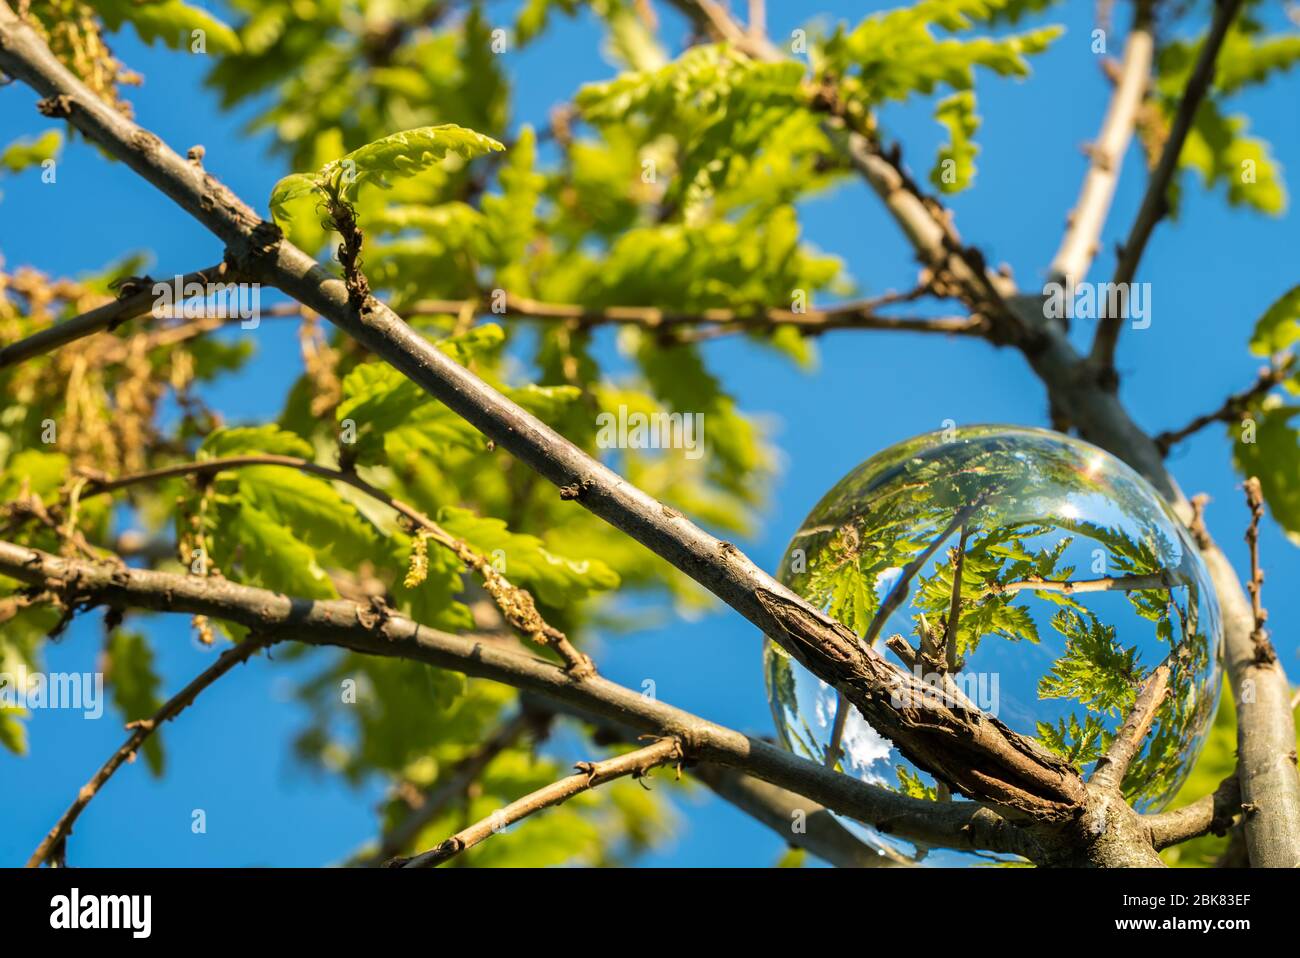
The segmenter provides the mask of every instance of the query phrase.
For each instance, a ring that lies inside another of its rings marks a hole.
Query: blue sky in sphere
[[[140,765],[122,769],[82,816],[69,845],[76,865],[316,865],[337,862],[374,834],[379,783],[358,789],[306,770],[293,757],[292,740],[308,719],[292,687],[324,652],[292,663],[256,660],[220,682],[164,732],[168,772],[156,780]],[[822,494],[858,463],[896,441],[955,422],[1048,425],[1045,392],[1018,352],[975,341],[864,331],[830,333],[819,341],[819,368],[810,373],[735,336],[705,346],[706,360],[745,410],[768,421],[783,461],[760,532],[741,546],[763,567],[774,570],[790,536]],[[1180,426],[1251,382],[1261,362],[1245,348],[1255,318],[1300,279],[1296,203],[1277,219],[1228,207],[1221,187],[1209,193],[1187,178],[1179,220],[1158,225],[1138,277],[1151,283],[1151,327],[1123,332],[1118,357],[1124,402],[1150,433]],[[1110,90],[1091,48],[1095,3],[1070,0],[1049,16],[1067,28],[1024,81],[978,75],[979,153],[974,187],[951,200],[960,233],[993,263],[1008,263],[1023,288],[1040,288],[1086,169],[1082,146],[1096,135]],[[94,272],[132,250],[151,251],[154,277],[182,273],[219,261],[221,244],[154,188],[80,140],[64,148],[55,185],[41,184],[38,171],[0,178],[0,246],[7,270],[27,264],[57,276]],[[622,635],[599,635],[593,650],[604,676],[634,688],[652,678],[658,698],[716,721],[760,735],[772,734],[756,629],[721,607],[714,613]],[[216,96],[203,86],[205,58],[144,46],[126,32],[113,42],[115,54],[145,77],[145,86],[127,91],[138,121],[179,151],[203,143],[206,167],[263,212],[273,184],[289,170],[269,153],[269,136],[242,133],[253,108],[218,114]],[[29,722],[30,755],[0,754],[0,866],[21,864],[92,772],[123,739],[117,720],[86,721],[76,712],[42,711]],[[910,249],[874,195],[855,179],[802,205],[805,237],[842,258],[864,295],[914,286],[917,268]],[[547,36],[524,51],[505,55],[515,86],[513,122],[541,123],[584,82],[611,77],[599,27],[586,12],[574,21],[559,16]],[[777,836],[700,788],[681,798],[679,831],[642,862],[653,865],[769,865],[785,847]],[[205,390],[205,398],[231,422],[273,419],[301,365],[293,324],[272,322],[222,335],[251,337],[257,352],[244,371]],[[1208,526],[1241,572],[1249,567],[1241,535],[1248,519],[1223,428],[1211,427],[1175,449],[1169,464],[1186,493],[1209,492]],[[1252,134],[1269,141],[1294,197],[1300,186],[1300,72],[1232,98],[1231,110],[1250,116]],[[1296,676],[1300,590],[1285,587],[1300,574],[1300,555],[1269,519],[1261,539],[1270,622],[1285,667]],[[215,654],[197,647],[185,616],[147,620],[165,690],[177,690]],[[944,135],[924,102],[884,110],[883,125],[918,178],[923,178]],[[1140,150],[1131,147],[1091,280],[1106,280],[1146,185]],[[45,651],[47,671],[92,671],[102,642],[98,616],[81,619]],[[0,144],[48,129],[30,89],[16,83],[0,89]],[[885,4],[776,2],[769,2],[769,30],[780,39],[817,9],[852,22]],[[487,6],[492,22],[512,22],[516,3]],[[1278,4],[1261,11],[1274,30],[1287,26]],[[1095,324],[1077,319],[1074,339],[1086,345]],[[605,331],[600,352],[618,369],[611,333]],[[206,813],[206,834],[190,832],[193,809]]]

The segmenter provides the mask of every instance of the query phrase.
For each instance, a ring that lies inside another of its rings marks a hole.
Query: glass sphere
[[[1095,446],[1051,431],[1009,426],[975,426],[926,434],[898,444],[860,464],[823,497],[794,535],[777,576],[789,588],[854,631],[886,658],[932,685],[946,683],[1015,730],[1034,738],[1088,774],[1129,712],[1146,678],[1166,660],[1172,669],[1168,691],[1121,788],[1139,811],[1157,811],[1176,793],[1200,750],[1214,714],[1220,689],[1221,619],[1213,587],[1190,535],[1154,488],[1126,464]],[[909,760],[847,704],[836,736],[839,695],[768,639],[764,644],[764,671],[777,731],[786,749],[826,764],[870,783],[932,800],[965,800]],[[921,847],[852,822],[857,834],[892,857],[943,864],[974,864],[982,857]]]

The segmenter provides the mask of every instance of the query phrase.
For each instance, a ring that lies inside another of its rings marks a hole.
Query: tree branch
[[[389,867],[413,868],[436,867],[528,816],[562,803],[579,794],[618,778],[628,776],[641,779],[658,766],[672,764],[681,765],[684,755],[681,742],[671,737],[617,757],[598,762],[580,762],[575,766],[579,772],[528,794],[450,837],[434,848],[409,858],[398,858],[388,863]]]
[[[628,325],[658,331],[711,326],[713,332],[765,331],[788,326],[810,336],[834,330],[869,329],[981,337],[988,331],[988,322],[978,315],[964,316],[918,317],[881,315],[878,310],[880,306],[905,299],[897,296],[834,305],[802,312],[774,307],[745,310],[718,307],[695,312],[676,312],[652,306],[612,306],[594,309],[579,304],[544,302],[507,293],[499,304],[481,300],[419,300],[403,311],[407,316],[449,313],[457,316],[468,308],[478,313],[534,320],[566,322],[583,329],[609,325]]]
[[[1001,595],[1025,590],[1058,592],[1070,594],[1104,591],[1136,591],[1152,589],[1170,589],[1180,584],[1166,571],[1155,573],[1101,578],[1086,580],[1051,580],[1032,575],[1023,580],[1004,583],[991,583],[984,591],[984,595]]]
[[[236,666],[245,662],[255,653],[275,642],[275,637],[255,634],[243,642],[224,651],[218,659],[163,705],[153,717],[127,723],[131,734],[78,793],[77,797],[34,851],[25,867],[38,867],[54,857],[62,859],[64,846],[79,815],[123,763],[133,760],[140,747],[164,723],[174,718],[194,702],[199,694]]]
[[[1172,670],[1170,659],[1165,659],[1148,677],[1130,712],[1118,730],[1106,754],[1099,759],[1089,782],[1101,788],[1118,789],[1133,760],[1141,750],[1142,744],[1150,730],[1157,711],[1168,692],[1168,685]]]
[[[1248,388],[1229,396],[1219,408],[1210,413],[1199,416],[1181,429],[1163,432],[1155,436],[1154,442],[1162,454],[1167,454],[1172,447],[1205,427],[1215,422],[1233,423],[1239,421],[1246,412],[1275,386],[1287,378],[1295,363],[1295,354],[1287,354],[1280,362],[1261,368],[1255,382]]]
[[[357,863],[362,866],[375,867],[383,865],[410,845],[419,835],[448,805],[466,792],[497,756],[507,749],[513,747],[528,730],[536,725],[535,717],[523,711],[507,721],[453,768],[448,776],[423,795],[421,803],[394,828],[383,835],[378,848]]]
[[[230,469],[261,466],[288,468],[348,485],[392,509],[453,554],[482,578],[485,589],[510,625],[537,643],[552,647],[576,675],[595,671],[591,658],[575,648],[564,633],[548,624],[541,615],[530,592],[511,583],[494,568],[490,559],[453,535],[423,513],[367,482],[354,472],[338,470],[297,457],[268,454],[250,454],[176,464],[141,473],[114,478],[93,478],[81,491],[81,500],[136,485],[189,475],[209,475]]]
[[[623,479],[455,362],[372,297],[355,309],[344,285],[260,218],[212,175],[187,162],[154,136],[105,105],[57,60],[42,41],[0,0],[0,69],[36,88],[78,129],[153,183],[226,243],[229,258],[240,268],[262,277],[340,327],[560,489],[561,498],[575,500],[676,566],[742,614],[824,681],[843,691],[881,734],[891,739],[908,759],[967,794],[1039,820],[1056,821],[1076,817],[1084,803],[1084,785],[1067,762],[990,716],[927,706],[894,708],[890,700],[926,701],[917,679],[899,672],[874,651],[861,645],[856,635],[793,594],[728,543],[722,542]]]
[[[908,864],[905,860],[878,851],[863,842],[838,821],[826,808],[798,794],[720,765],[705,764],[691,769],[692,774],[703,781],[715,793],[768,827],[790,845],[803,849],[836,867],[849,868],[895,867]]]
[[[1262,589],[1264,574],[1260,564],[1258,543],[1259,533],[1258,527],[1264,513],[1264,500],[1259,480],[1255,477],[1248,477],[1244,484],[1247,502],[1251,512],[1251,518],[1245,537],[1249,548],[1251,575],[1246,586],[1250,596],[1254,625],[1250,636],[1256,650],[1256,660],[1262,664],[1274,663],[1277,657],[1265,626],[1268,614],[1262,603]]]
[[[1043,296],[1019,294],[1010,278],[988,272],[978,251],[964,245],[953,226],[951,212],[920,192],[899,166],[865,135],[851,132],[842,142],[850,160],[893,217],[923,263],[935,270],[948,269],[968,300],[986,304],[997,335],[1018,346],[1047,391],[1051,406],[1073,423],[1083,437],[1120,457],[1150,481],[1188,524],[1196,522],[1195,510],[1165,467],[1160,449],[1134,421],[1112,390],[1102,387],[1092,363],[1078,354],[1060,325],[1045,320]],[[1243,796],[1256,810],[1244,823],[1251,860],[1255,865],[1290,867],[1300,863],[1300,780],[1295,763],[1296,739],[1289,701],[1292,692],[1280,664],[1256,664],[1251,610],[1238,576],[1225,555],[1205,532],[1197,539],[1220,601],[1225,630],[1225,659],[1238,710],[1238,749]],[[1222,5],[1216,11],[1216,23],[1227,14]]]
[[[1090,164],[1075,206],[1069,217],[1067,230],[1049,270],[1051,280],[1067,285],[1083,280],[1098,249],[1102,230],[1112,202],[1120,171],[1150,79],[1154,48],[1149,1],[1137,0],[1134,9],[1134,22],[1125,43],[1121,68],[1097,139],[1088,149]]]
[[[1213,19],[1197,60],[1182,95],[1156,168],[1152,172],[1138,214],[1120,251],[1112,284],[1125,289],[1132,283],[1147,242],[1155,226],[1168,213],[1168,189],[1177,169],[1179,159],[1198,110],[1213,81],[1216,60],[1229,29],[1242,4],[1242,0],[1216,0]],[[1100,319],[1089,358],[1105,382],[1114,382],[1114,355],[1124,317],[1107,315]]]
[[[0,370],[17,364],[94,333],[114,329],[125,322],[151,314],[157,299],[152,290],[153,282],[146,277],[141,281],[131,284],[122,290],[128,294],[116,300],[44,329],[16,342],[0,347]],[[215,282],[232,283],[238,281],[225,262],[182,276],[182,284],[195,283],[207,284]],[[141,283],[145,285],[137,291],[131,292]]]
[[[1154,847],[1159,850],[1208,834],[1222,835],[1226,833],[1241,810],[1241,799],[1239,778],[1234,774],[1225,778],[1214,792],[1183,808],[1142,817],[1149,830]]]
[[[453,635],[428,628],[396,613],[345,600],[306,600],[208,577],[179,575],[58,557],[12,543],[0,542],[0,573],[59,594],[79,606],[93,604],[199,614],[234,622],[281,639],[417,661],[530,691],[643,733],[678,738],[690,760],[725,765],[810,798],[829,808],[910,841],[939,846],[1007,852],[1032,857],[1039,849],[1038,839],[985,806],[969,801],[939,806],[836,773],[775,746],[708,721],[597,676],[578,679],[554,664],[467,636]]]

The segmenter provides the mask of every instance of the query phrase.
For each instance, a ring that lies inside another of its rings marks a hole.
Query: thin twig
[[[117,478],[92,479],[82,492],[81,499],[117,491],[130,486],[190,475],[208,475],[229,469],[263,466],[288,468],[346,484],[394,510],[440,545],[453,553],[482,578],[484,586],[510,625],[539,644],[551,646],[575,675],[591,674],[596,670],[591,658],[577,649],[563,632],[545,622],[530,591],[509,582],[493,565],[491,559],[445,529],[422,512],[365,481],[356,472],[339,470],[297,457],[268,454],[248,454],[182,463]]]
[[[416,868],[435,867],[442,864],[528,816],[562,803],[579,794],[618,778],[628,776],[639,779],[658,766],[672,764],[680,765],[685,756],[681,741],[673,736],[618,757],[594,763],[580,762],[575,766],[579,772],[528,794],[450,837],[434,848],[409,858],[398,858],[388,863],[390,867]]]
[[[1262,603],[1262,588],[1264,576],[1259,557],[1259,524],[1264,514],[1264,500],[1261,486],[1257,477],[1248,477],[1244,484],[1247,502],[1251,515],[1245,538],[1249,548],[1251,575],[1245,586],[1250,596],[1254,623],[1251,638],[1255,648],[1256,660],[1260,665],[1275,662],[1277,657],[1265,626],[1268,614]]]
[[[174,718],[190,705],[198,695],[237,665],[247,661],[253,654],[279,640],[273,632],[252,635],[238,645],[224,651],[216,661],[202,672],[157,711],[153,717],[128,723],[127,728],[132,732],[127,739],[80,790],[76,798],[29,858],[27,868],[38,867],[52,856],[61,856],[63,846],[80,814],[122,764],[132,760],[147,739],[164,723]]]
[[[22,362],[94,333],[113,329],[123,323],[152,313],[158,298],[153,292],[153,281],[146,277],[123,288],[128,295],[37,332],[27,337],[0,348],[0,369]],[[183,289],[186,284],[234,283],[240,281],[224,262],[211,267],[184,275],[180,281]]]
[[[1216,60],[1230,27],[1242,4],[1242,0],[1216,0],[1214,15],[1208,32],[1180,100],[1159,160],[1151,174],[1139,212],[1119,253],[1112,285],[1127,290],[1136,275],[1139,263],[1154,227],[1168,213],[1168,191],[1197,112],[1213,81]],[[1114,382],[1114,363],[1115,351],[1124,317],[1120,315],[1106,315],[1100,320],[1091,349],[1090,361],[1104,380]]]
[[[1142,744],[1150,730],[1157,712],[1169,690],[1169,681],[1172,670],[1172,652],[1170,657],[1155,668],[1147,678],[1131,710],[1118,730],[1107,752],[1098,761],[1089,780],[1092,785],[1104,789],[1118,789],[1133,760],[1141,750]]]
[[[1179,584],[1168,571],[1154,573],[1108,577],[1086,580],[1053,580],[1032,576],[1022,580],[1005,583],[992,583],[985,588],[983,595],[1001,595],[1025,590],[1057,592],[1071,594],[1105,591],[1133,591],[1176,588]]]
[[[398,854],[417,838],[423,829],[441,814],[451,802],[464,794],[498,755],[515,745],[526,732],[537,725],[535,717],[525,712],[520,712],[504,723],[460,762],[429,791],[421,796],[422,800],[397,826],[384,834],[377,849],[357,864],[372,867],[381,866]]]
[[[1090,163],[1077,201],[1070,215],[1067,229],[1049,271],[1053,280],[1067,285],[1084,279],[1098,248],[1103,227],[1112,202],[1121,167],[1150,78],[1154,48],[1149,0],[1138,0],[1134,9],[1134,22],[1125,43],[1121,68],[1097,139],[1089,148]]]
[[[1275,386],[1287,378],[1295,364],[1295,355],[1289,353],[1278,362],[1261,368],[1255,382],[1247,388],[1229,396],[1219,408],[1210,413],[1199,416],[1181,429],[1163,432],[1154,437],[1154,442],[1163,455],[1175,445],[1209,425],[1216,422],[1233,423],[1241,420],[1245,413]]]

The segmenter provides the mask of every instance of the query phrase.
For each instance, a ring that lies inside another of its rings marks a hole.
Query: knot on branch
[[[57,119],[68,119],[72,113],[72,108],[75,102],[72,96],[68,94],[59,94],[41,99],[37,103],[37,109],[44,116]]]

